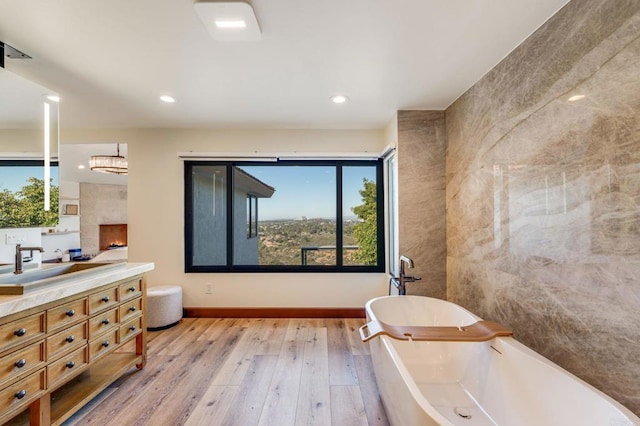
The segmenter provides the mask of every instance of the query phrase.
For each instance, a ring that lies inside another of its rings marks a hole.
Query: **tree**
[[[361,220],[353,227],[353,233],[359,245],[359,249],[354,255],[357,260],[365,265],[376,265],[378,255],[377,242],[377,190],[376,183],[365,178],[363,180],[363,189],[359,191],[363,201],[363,204],[352,208],[353,213]]]
[[[9,228],[21,226],[19,223],[19,218],[18,213],[20,210],[20,203],[15,194],[5,188],[0,194],[0,228]]]
[[[58,223],[59,190],[57,186],[51,186],[51,207],[49,211],[44,211],[44,180],[33,177],[27,179],[28,184],[24,186],[18,191],[14,193],[8,190],[0,191],[0,228],[19,227],[29,227],[52,226]]]

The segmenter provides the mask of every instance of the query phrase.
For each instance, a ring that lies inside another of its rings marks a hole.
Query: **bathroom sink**
[[[127,263],[70,263],[58,265],[47,265],[37,268],[26,270],[21,274],[13,274],[13,269],[8,272],[0,274],[0,295],[19,295],[31,290],[40,289],[47,286],[63,282],[70,279],[85,278],[105,272],[125,268]]]
[[[0,263],[0,274],[8,273],[12,273],[15,269],[15,265],[14,264],[10,264]],[[26,263],[22,266],[24,270],[37,268],[37,264]]]

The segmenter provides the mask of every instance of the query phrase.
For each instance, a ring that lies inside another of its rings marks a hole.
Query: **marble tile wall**
[[[124,224],[128,223],[127,216],[127,185],[100,184],[80,183],[80,242],[83,254],[99,254],[99,224]]]
[[[446,182],[447,236],[447,298],[488,319],[497,320],[513,328],[516,338],[629,407],[640,415],[640,218],[640,1],[573,0],[446,110],[447,153]],[[571,96],[585,96],[571,102]]]
[[[407,284],[407,293],[442,298],[446,298],[446,219],[444,214],[445,208],[445,163],[446,143],[444,111],[418,111],[398,111],[398,140],[397,144],[398,188],[399,254],[409,256],[414,262],[416,268],[406,271],[412,275],[421,276],[423,280]]]

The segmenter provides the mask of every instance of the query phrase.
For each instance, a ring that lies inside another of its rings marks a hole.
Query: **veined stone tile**
[[[515,337],[640,414],[640,279],[640,78],[640,1],[614,2],[603,0],[572,1],[446,110],[447,297],[483,317],[503,322],[514,329]],[[569,97],[581,94],[585,98],[571,102]]]

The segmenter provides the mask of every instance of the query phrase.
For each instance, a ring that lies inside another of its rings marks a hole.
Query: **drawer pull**
[[[76,338],[72,335],[70,336],[65,339],[68,343],[72,343],[75,339]]]
[[[129,327],[129,330],[133,332],[134,331],[136,330],[136,327],[132,325],[132,326]]]
[[[129,287],[128,290],[130,292],[135,292],[136,290],[136,288],[132,286],[133,287]]]
[[[134,312],[136,311],[136,307],[135,306],[131,306],[129,309],[130,312]]]
[[[24,336],[27,332],[28,331],[24,328],[20,328],[20,329],[14,331],[14,335],[20,337]]]
[[[75,314],[75,310],[71,309],[65,312],[66,316],[71,317],[73,317]]]
[[[110,301],[108,300],[110,300],[108,296],[103,296],[101,300],[102,300],[102,302],[106,303]]]
[[[73,361],[69,361],[66,365],[66,367],[70,369],[74,367],[75,366],[75,362]]]
[[[23,368],[27,363],[28,362],[24,359],[21,359],[15,362],[15,367],[19,368]]]
[[[27,392],[27,391],[23,389],[18,392],[15,393],[14,396],[17,399],[22,399],[26,396]]]
[[[102,346],[106,348],[107,347],[110,345],[109,341],[107,340],[103,342],[102,341]]]
[[[109,319],[106,318],[102,320],[101,323],[105,325],[108,325],[110,323]]]

